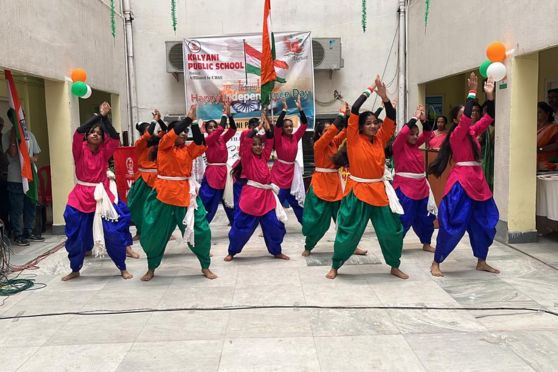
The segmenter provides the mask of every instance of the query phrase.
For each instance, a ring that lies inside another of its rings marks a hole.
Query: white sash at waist
[[[466,166],[470,167],[477,166],[481,166],[481,163],[476,161],[466,161],[462,162],[458,162],[457,161],[456,166]]]
[[[368,179],[357,177],[353,175],[349,175],[349,178],[356,182],[363,183],[376,183],[383,182],[385,187],[385,191],[387,195],[389,203],[390,208],[392,212],[401,215],[405,213],[399,201],[396,193],[391,184],[386,178],[372,179]]]
[[[316,167],[315,170],[316,172],[325,173],[338,173],[338,169],[326,168]]]
[[[294,165],[295,164],[294,160],[293,162],[290,162],[277,158],[277,162],[278,161],[282,163],[290,165]]]
[[[429,195],[427,205],[427,209],[430,214],[433,214],[437,216],[438,210],[432,190],[430,185],[428,179],[426,179],[426,173],[420,173],[400,172],[396,172],[395,175],[397,175],[401,177],[415,179],[425,179],[427,185],[429,190]]]
[[[226,163],[207,163],[207,166],[225,166],[228,164]]]
[[[248,180],[246,185],[254,187],[260,189],[273,191],[274,198],[276,203],[275,212],[277,217],[281,222],[286,223],[288,219],[285,211],[277,195],[279,191],[279,187],[274,184],[263,184],[252,180]]]
[[[159,174],[158,173],[157,178],[165,180],[174,181],[186,181],[190,179],[190,177],[180,176],[164,176]]]
[[[139,167],[138,170],[139,171],[145,173],[157,173],[157,169],[155,168],[143,168]]]

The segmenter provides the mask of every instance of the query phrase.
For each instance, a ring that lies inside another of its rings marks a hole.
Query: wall
[[[554,47],[540,52],[539,55],[539,67],[538,90],[538,97],[539,101],[547,101],[547,91],[546,84],[549,80],[554,82],[553,88],[558,87],[558,47]]]
[[[262,31],[263,1],[246,0],[236,1],[207,1],[177,0],[177,12],[178,24],[176,33],[172,30],[168,4],[151,1],[132,0],[132,8],[134,15],[134,51],[136,62],[139,120],[151,119],[150,113],[155,106],[164,114],[185,113],[184,85],[182,75],[177,83],[172,75],[166,72],[166,55],[164,42],[170,40],[181,40],[186,36],[197,36],[242,33],[257,33]],[[345,67],[339,71],[334,72],[331,80],[329,72],[317,72],[315,76],[316,98],[324,103],[333,99],[333,90],[336,89],[351,103],[373,79],[376,73],[382,73],[397,26],[398,18],[398,0],[368,1],[367,14],[368,28],[365,34],[361,28],[361,2],[344,2],[342,6],[338,3],[314,0],[299,2],[272,2],[273,31],[311,31],[313,37],[341,37]],[[384,77],[388,83],[394,78],[397,65],[397,40]],[[336,113],[339,105],[335,103],[324,106],[317,104],[317,114]],[[395,78],[388,90],[391,96],[396,97],[397,80]],[[366,106],[373,105],[371,100]]]
[[[88,73],[88,82],[93,88],[119,94],[127,99],[123,21],[120,15],[120,1],[115,1],[117,13],[116,20],[116,39],[112,37],[110,23],[110,12],[108,0],[75,0],[71,1],[57,0],[0,0],[0,51],[0,68],[6,68],[51,80],[63,81],[73,67],[83,67]],[[127,105],[122,105],[121,114],[124,121],[128,121]]]

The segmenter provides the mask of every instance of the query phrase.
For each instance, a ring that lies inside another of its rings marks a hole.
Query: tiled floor
[[[62,283],[59,278],[70,269],[63,249],[39,263],[40,269],[23,273],[22,277],[34,278],[48,286],[7,298],[0,310],[0,371],[210,371],[469,371],[555,371],[558,364],[558,316],[523,309],[545,309],[558,312],[558,269],[558,244],[547,242],[512,247],[497,243],[491,248],[489,262],[503,271],[498,275],[474,271],[475,262],[466,238],[442,266],[447,277],[434,279],[428,272],[432,254],[421,251],[415,235],[406,237],[401,269],[412,276],[405,282],[389,275],[374,235],[368,231],[359,247],[369,249],[369,256],[352,258],[340,271],[340,276],[334,281],[326,279],[335,231],[333,226],[309,259],[300,257],[305,242],[291,213],[283,251],[292,257],[290,261],[276,260],[268,255],[258,230],[243,253],[230,263],[223,262],[227,247],[226,225],[221,214],[212,225],[214,233],[212,268],[220,277],[212,282],[200,277],[198,260],[186,249],[171,241],[156,278],[147,284],[138,280],[146,268],[145,258],[126,261],[134,280],[123,281],[109,259],[88,258],[79,280]],[[15,259],[20,265],[41,250],[36,246],[33,251],[16,252]],[[71,314],[12,319],[5,317],[64,312]],[[50,237],[42,249],[55,246],[62,238]],[[511,306],[517,310],[482,310]],[[138,312],[123,314],[118,312],[131,309]]]

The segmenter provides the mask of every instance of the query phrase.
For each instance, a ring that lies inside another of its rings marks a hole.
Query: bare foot
[[[229,262],[233,260],[233,256],[229,254],[230,255],[227,255],[224,259],[224,261]]]
[[[132,258],[137,259],[141,258],[140,257],[139,253],[135,252],[130,245],[126,249],[126,256]]]
[[[439,263],[435,262],[433,262],[430,270],[431,274],[436,277],[443,277],[444,275],[441,270],[440,267]]]
[[[127,270],[122,270],[121,273],[122,278],[125,279],[132,279],[133,277],[132,273],[131,275]]]
[[[479,260],[476,267],[476,270],[480,271],[484,271],[492,273],[499,274],[500,272],[499,270],[492,267],[485,262],[487,261],[483,261]]]
[[[361,249],[357,247],[354,252],[353,254],[356,255],[367,255],[368,251],[363,249]]]
[[[331,279],[335,279],[338,273],[337,269],[333,269],[333,268],[326,274],[326,278]]]
[[[202,269],[202,272],[205,277],[212,280],[217,278],[218,276],[212,272],[208,269]]]
[[[92,250],[88,250],[87,252],[86,250],[85,256],[88,257],[92,256]]]
[[[286,255],[281,253],[282,254],[275,255],[274,258],[286,260],[290,260],[290,257]]]
[[[408,275],[403,272],[398,268],[392,267],[390,273],[390,274],[395,276],[401,279],[405,279],[404,280],[409,278],[409,275]]]
[[[154,270],[149,270],[141,277],[141,281],[150,281],[154,276]]]
[[[433,247],[429,244],[423,244],[422,250],[425,251],[434,253],[435,252],[435,248]]]
[[[134,241],[138,241],[140,240],[140,236],[137,232],[136,235],[131,239]]]
[[[302,254],[302,256],[306,257],[310,256],[311,252],[310,250],[304,250]]]
[[[71,280],[80,276],[80,273],[78,272],[71,272],[71,273],[65,276],[60,280],[64,281],[68,281]]]
[[[213,257],[213,255],[210,251],[209,256],[212,257]]]

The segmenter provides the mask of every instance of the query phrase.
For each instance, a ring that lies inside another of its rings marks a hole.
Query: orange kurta
[[[204,153],[207,148],[205,145],[198,145],[193,142],[188,145],[179,146],[175,146],[175,141],[178,136],[173,129],[163,136],[159,144],[157,160],[158,170],[158,174],[163,176],[180,177],[190,177],[192,173],[192,166],[193,160]],[[157,192],[157,199],[162,202],[168,204],[181,207],[188,207],[190,199],[189,191],[189,182],[186,180],[176,181],[157,178],[155,185],[155,189]]]
[[[134,145],[138,163],[138,168],[149,169],[157,169],[157,163],[149,159],[149,156],[151,148],[148,147],[148,142],[152,135],[146,130],[144,134],[136,141]],[[152,188],[153,188],[156,180],[157,173],[142,172],[138,170],[135,179],[142,177],[146,184]]]
[[[551,123],[544,126],[537,131],[537,146],[538,148],[542,147],[558,142],[558,124]],[[548,151],[542,152],[538,150],[537,157],[538,170],[544,170],[549,168],[546,163],[550,160],[558,156],[558,149],[553,151]]]
[[[346,131],[344,128],[340,133],[336,125],[330,125],[326,131],[322,135],[319,140],[314,143],[314,161],[316,167],[332,169],[337,169],[337,166],[332,162],[331,158],[335,155],[346,136]],[[312,177],[311,185],[316,196],[325,201],[338,201],[342,199],[343,195],[342,187],[339,173],[325,173],[315,171]]]
[[[347,128],[347,150],[349,162],[350,172],[353,176],[366,179],[380,179],[384,177],[385,161],[384,147],[395,132],[395,122],[391,119],[386,117],[382,125],[378,131],[372,142],[365,136],[359,133],[358,115],[351,113]],[[352,191],[359,200],[374,206],[385,206],[389,205],[385,187],[383,182],[365,183],[359,183],[349,178],[345,190],[345,195],[347,195]]]

